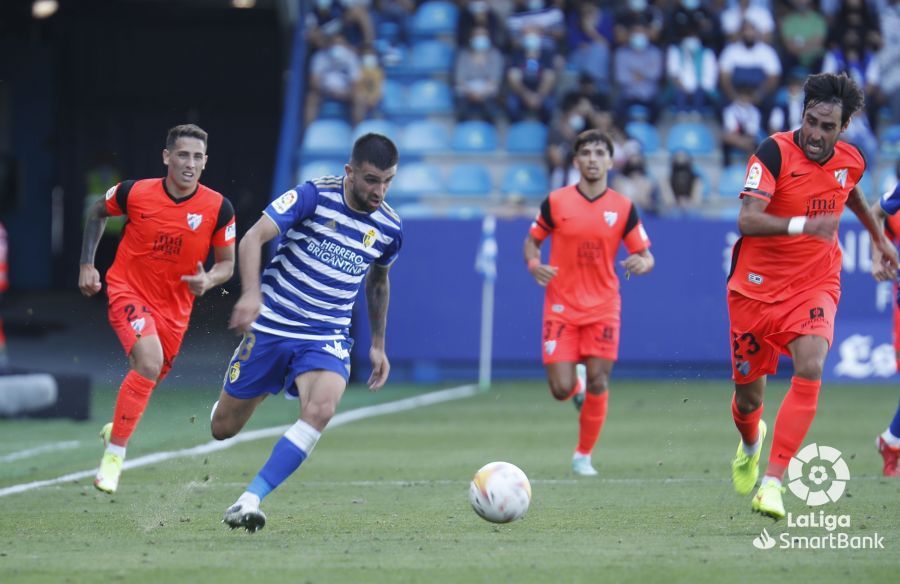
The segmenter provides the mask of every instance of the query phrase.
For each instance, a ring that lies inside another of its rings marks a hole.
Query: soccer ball
[[[505,462],[491,462],[478,470],[470,484],[469,497],[472,507],[478,515],[488,521],[496,523],[507,523],[521,518],[529,508],[531,497],[531,487],[528,479],[524,472],[515,465]]]

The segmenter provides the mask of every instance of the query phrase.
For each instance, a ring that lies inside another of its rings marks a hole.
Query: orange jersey
[[[544,315],[570,324],[583,325],[610,318],[618,320],[621,306],[618,278],[615,271],[615,257],[622,240],[630,254],[649,249],[650,242],[631,200],[609,188],[597,198],[590,200],[579,191],[576,184],[553,191],[543,202],[540,211],[530,229],[530,235],[540,242],[552,235],[552,243],[549,264],[558,268],[558,273],[548,284],[545,297]]]
[[[114,262],[106,276],[109,297],[113,301],[117,295],[128,293],[141,297],[158,317],[165,318],[176,331],[186,329],[195,297],[180,277],[197,273],[197,262],[205,262],[211,246],[226,247],[235,242],[235,222],[233,209],[229,201],[217,192],[200,185],[194,193],[181,199],[172,198],[165,189],[164,179],[125,181],[110,189],[106,195],[106,210],[110,216],[127,215],[127,220]]]
[[[749,161],[745,185],[740,197],[750,196],[769,202],[764,212],[780,217],[832,215],[840,216],[852,188],[858,183],[866,168],[865,159],[857,147],[838,141],[831,159],[822,164],[809,160],[796,142],[798,131],[774,134],[763,142]],[[731,273],[728,282],[728,289],[757,300],[769,303],[784,301],[800,293],[815,289],[839,291],[840,285],[841,252],[836,238],[831,241],[804,235],[784,236],[744,236],[737,241],[733,249]]]

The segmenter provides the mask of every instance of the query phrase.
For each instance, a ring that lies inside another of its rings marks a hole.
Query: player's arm
[[[261,307],[262,297],[260,285],[260,276],[262,256],[262,247],[279,234],[278,226],[269,216],[264,214],[248,231],[241,240],[238,248],[239,266],[242,293],[233,310],[229,324],[229,327],[241,333],[247,332],[259,313]]]
[[[554,226],[549,197],[542,202],[540,210],[525,238],[523,252],[525,261],[528,269],[539,285],[546,286],[552,278],[559,272],[557,267],[541,263],[540,245],[551,233]]]
[[[839,218],[833,215],[823,215],[811,218],[805,216],[787,217],[779,217],[765,212],[769,201],[751,196],[744,196],[738,218],[738,227],[741,234],[745,236],[763,236],[808,235],[832,241],[837,232]]]
[[[234,244],[226,246],[214,246],[214,253],[215,263],[209,271],[205,270],[202,262],[197,262],[197,270],[195,274],[182,276],[181,280],[187,284],[191,292],[196,296],[202,296],[207,291],[227,281],[233,275],[235,255]]]
[[[368,381],[368,387],[372,390],[379,390],[387,380],[390,369],[390,364],[385,353],[386,321],[390,295],[390,283],[388,275],[390,267],[373,263],[366,278],[366,284],[365,288],[369,321],[371,330],[371,345],[369,354],[372,365],[372,372]]]
[[[100,275],[94,264],[95,255],[109,215],[106,208],[105,200],[100,197],[89,209],[86,217],[80,261],[79,287],[83,295],[90,297],[99,292],[101,288]]]
[[[649,249],[628,255],[625,260],[624,259],[621,264],[628,274],[643,275],[649,273],[655,265],[655,259]]]
[[[872,275],[878,281],[886,281],[896,279],[898,266],[896,249],[884,232],[884,221],[891,212],[896,212],[897,206],[900,201],[900,189],[896,189],[890,193],[886,193],[884,197],[870,206],[866,204],[865,196],[857,184],[848,196],[847,206],[858,216],[865,226],[867,222],[860,215],[854,207],[864,206],[865,215],[871,219],[875,232],[870,231],[872,243],[871,249],[872,261]]]

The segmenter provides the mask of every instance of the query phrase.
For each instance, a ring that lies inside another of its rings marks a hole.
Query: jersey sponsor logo
[[[236,223],[231,223],[226,227],[225,236],[225,242],[230,241],[235,239],[236,235]]]
[[[329,266],[351,275],[360,275],[369,267],[363,256],[334,242],[330,241],[317,242],[313,240],[309,240],[306,247],[306,251],[311,255],[323,263]]]
[[[158,232],[152,248],[154,252],[169,256],[174,255],[180,255],[181,250],[183,243],[183,238],[180,236],[175,236],[162,232]]]
[[[118,185],[112,187],[106,192],[105,196],[105,200],[110,200],[115,194]]]
[[[845,187],[846,182],[848,173],[848,169],[845,168],[834,171],[834,175],[836,180],[840,185],[841,187]]]
[[[187,213],[187,224],[192,230],[196,230],[201,224],[203,219],[203,215],[199,214]]]
[[[334,340],[331,345],[327,345],[327,344],[322,347],[325,351],[339,359],[343,361],[349,357],[349,352],[342,346],[338,340]]]
[[[371,247],[375,242],[377,234],[376,229],[372,228],[364,235],[363,239],[363,243],[366,248]]]
[[[549,340],[544,342],[544,348],[547,355],[552,355],[554,352],[557,345],[557,340]]]
[[[760,285],[763,283],[763,278],[762,276],[755,273],[749,273],[748,276],[748,281],[753,284]]]
[[[618,217],[618,213],[614,211],[604,211],[604,219],[610,228],[616,223]]]
[[[146,319],[142,317],[132,320],[130,323],[132,327],[136,333],[140,334],[146,325]]]
[[[297,202],[298,198],[297,192],[294,190],[290,190],[281,195],[281,196],[272,203],[273,208],[280,214],[284,214]]]
[[[754,189],[759,187],[762,176],[762,168],[759,162],[754,162],[748,171],[745,183],[744,188],[750,188]]]
[[[234,384],[238,379],[240,375],[240,361],[235,361],[232,365],[229,370],[229,381]]]

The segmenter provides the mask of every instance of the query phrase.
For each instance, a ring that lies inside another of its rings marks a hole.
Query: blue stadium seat
[[[867,200],[871,201],[880,196],[882,193],[876,191],[876,184],[872,174],[874,169],[869,169],[862,176],[858,184],[859,187],[863,192]]]
[[[421,120],[409,124],[404,130],[399,148],[402,155],[418,156],[445,151],[449,149],[450,142],[448,132],[444,126],[431,120]]]
[[[891,159],[895,159],[900,158],[900,123],[886,127],[881,133],[880,140],[880,152],[882,156]]]
[[[354,142],[360,137],[367,133],[375,133],[383,135],[389,138],[396,143],[399,142],[400,130],[396,124],[388,120],[378,119],[369,119],[361,122],[354,128],[352,138]]]
[[[351,129],[349,124],[342,120],[315,120],[307,127],[304,136],[301,152],[304,157],[323,157],[346,156],[351,143]]]
[[[407,106],[414,114],[422,116],[448,114],[452,113],[453,107],[452,91],[447,83],[439,80],[427,79],[414,82],[408,89],[408,102]]]
[[[453,67],[455,52],[454,48],[448,43],[437,40],[423,40],[414,43],[409,51],[406,66],[411,68],[413,75],[423,76],[436,73],[449,73]]]
[[[545,166],[538,164],[520,163],[510,165],[504,174],[500,191],[505,195],[521,195],[525,197],[545,197],[549,191],[549,182]]]
[[[685,150],[694,155],[711,155],[715,153],[717,147],[716,140],[711,130],[704,123],[690,122],[680,122],[672,125],[667,136],[666,147],[670,153],[680,149]]]
[[[483,121],[473,121],[460,122],[455,126],[452,142],[452,147],[455,152],[492,152],[496,150],[497,146],[497,132],[493,125]]]
[[[405,85],[395,80],[386,79],[383,85],[381,108],[386,115],[392,117],[401,117],[409,113],[407,98],[407,89]]]
[[[349,118],[349,108],[347,103],[331,100],[326,100],[321,103],[317,117],[317,119],[336,119],[345,120]]]
[[[456,31],[458,19],[458,8],[450,1],[433,0],[421,4],[413,16],[411,28],[412,34],[417,37],[424,37],[442,35],[453,35]]]
[[[470,163],[456,165],[451,169],[447,188],[448,192],[453,195],[464,196],[480,196],[487,197],[493,190],[491,177],[487,167],[482,164]]]
[[[729,198],[737,198],[742,190],[745,183],[746,173],[746,165],[740,164],[731,164],[723,169],[720,175],[717,188],[718,197]]]
[[[701,181],[701,199],[709,199],[711,188],[711,183],[708,172],[700,165],[694,164],[693,167],[694,172],[698,175]]]
[[[660,141],[658,130],[654,125],[643,121],[633,121],[627,123],[625,127],[626,134],[630,137],[638,141],[644,154],[653,154],[659,149]]]
[[[506,141],[506,151],[527,154],[541,154],[546,150],[548,129],[545,125],[540,122],[534,121],[522,121],[510,125],[507,132]]]
[[[420,162],[415,162],[404,165],[398,169],[397,175],[393,181],[389,191],[389,197],[393,197],[405,199],[427,197],[442,193],[444,181],[438,167],[430,163]]]
[[[301,184],[320,177],[329,175],[340,176],[344,176],[344,164],[347,162],[336,159],[318,160],[303,164],[298,175],[298,183]]]

